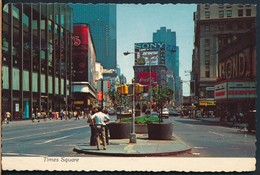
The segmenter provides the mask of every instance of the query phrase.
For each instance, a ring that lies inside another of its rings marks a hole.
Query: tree
[[[163,107],[164,109],[165,104],[171,100],[173,95],[173,91],[169,88],[167,86],[163,86],[161,87],[156,87],[152,88],[153,103],[154,102],[155,102],[157,107],[160,109],[159,114],[161,117],[162,111]],[[162,121],[162,117],[161,120],[159,121]]]

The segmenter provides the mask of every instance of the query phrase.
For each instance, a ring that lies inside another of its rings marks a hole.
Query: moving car
[[[177,112],[172,109],[170,109],[169,112],[169,116],[180,116],[180,113]]]
[[[158,117],[159,115],[156,111],[152,111],[151,113],[151,117]]]
[[[169,118],[169,110],[167,108],[163,108],[165,109],[162,109],[161,117],[164,118]]]

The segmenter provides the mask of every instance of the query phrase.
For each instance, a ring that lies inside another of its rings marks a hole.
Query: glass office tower
[[[24,3],[20,4],[14,4],[10,3],[3,6],[3,30],[2,37],[3,41],[2,54],[3,52],[2,63],[2,105],[2,112],[10,111],[12,115],[12,119],[27,119],[31,118],[32,114],[38,112],[59,111],[66,108],[70,98],[71,93],[70,86],[72,72],[71,71],[72,44],[71,40],[72,36],[72,10],[65,4]]]
[[[87,23],[90,25],[93,39],[96,51],[97,62],[100,62],[105,69],[116,69],[117,65],[116,48],[116,4],[96,4],[98,5],[92,4],[68,4],[73,10],[73,23]]]

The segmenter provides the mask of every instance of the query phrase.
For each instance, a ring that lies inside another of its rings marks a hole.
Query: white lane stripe
[[[9,156],[7,155],[12,156],[25,156],[38,157],[47,157],[47,155],[43,155],[33,154],[27,154],[13,153],[2,153],[3,156],[6,156],[4,155]]]
[[[194,127],[195,126],[188,124],[184,124],[190,127]]]
[[[222,134],[220,134],[216,132],[208,131],[210,133],[224,137],[224,135]]]
[[[67,136],[66,136],[54,139],[49,140],[44,142],[44,143],[48,143],[59,140],[67,138],[73,136],[71,135]]]
[[[205,149],[207,147],[192,147],[195,149]]]
[[[63,139],[73,136],[71,135],[67,136],[62,137],[49,140],[46,141],[41,143],[34,143],[37,144],[44,144],[52,142]]]
[[[48,134],[61,132],[70,130],[82,128],[87,127],[89,126],[79,126],[81,127],[76,127],[64,129],[55,131],[53,131],[42,133],[30,135],[28,135],[16,137],[4,139],[1,140],[4,141],[5,141],[18,139],[32,137],[42,135],[47,135]]]

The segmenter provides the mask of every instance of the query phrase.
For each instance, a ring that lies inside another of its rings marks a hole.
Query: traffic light
[[[128,87],[125,83],[123,86],[122,84],[122,93],[123,95],[127,95],[128,93]]]
[[[122,86],[118,86],[117,88],[117,92],[121,94],[122,94]]]
[[[117,87],[117,92],[123,95],[127,95],[128,93],[128,86],[125,84]]]
[[[137,83],[135,87],[135,94],[139,94],[144,92],[144,86],[138,83]]]

